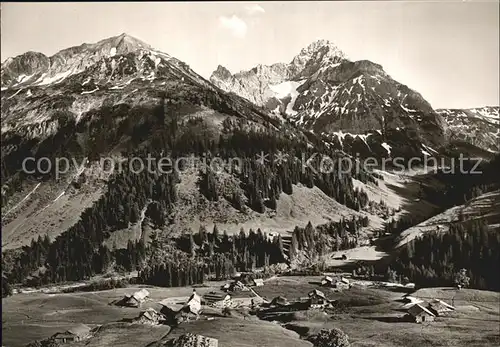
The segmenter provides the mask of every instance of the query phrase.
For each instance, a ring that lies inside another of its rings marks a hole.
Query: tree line
[[[438,232],[426,234],[409,242],[403,247],[391,266],[395,271],[422,286],[446,286],[453,285],[455,274],[462,268],[467,269],[470,279],[470,286],[477,289],[500,290],[500,280],[498,276],[500,268],[500,255],[498,251],[500,244],[500,235],[497,230],[491,228],[483,221],[468,221],[468,222],[451,224],[448,232]]]

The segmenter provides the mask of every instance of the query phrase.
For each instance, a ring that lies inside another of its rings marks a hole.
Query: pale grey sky
[[[460,108],[499,104],[499,4],[498,0],[480,1],[445,1],[380,2],[294,2],[226,3],[201,3],[2,3],[1,20],[1,60],[31,50],[51,55],[61,49],[87,42],[93,42],[125,32],[188,63],[192,68],[207,79],[219,63],[233,72],[249,69],[260,63],[288,62],[304,47],[316,39],[323,38],[334,42],[352,60],[368,59],[381,64],[392,77],[421,93],[435,108],[446,107]]]

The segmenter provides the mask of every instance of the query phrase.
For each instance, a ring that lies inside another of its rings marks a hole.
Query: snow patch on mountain
[[[288,96],[293,92],[291,91],[296,91],[297,85],[301,85],[296,82],[292,81],[285,81],[285,82],[274,85],[270,85],[270,89],[274,92],[277,98],[282,99]]]
[[[271,90],[275,93],[275,97],[279,99],[283,99],[288,97],[292,98],[287,105],[285,113],[289,115],[294,115],[298,112],[292,109],[299,94],[297,90],[306,80],[302,80],[300,81],[287,81],[277,84],[269,86]]]
[[[468,142],[491,152],[500,152],[500,141],[499,137],[500,131],[500,117],[499,112],[500,108],[497,106],[487,106],[485,107],[466,109],[442,109],[436,110],[444,119],[447,125],[447,137],[453,140],[459,140]]]
[[[91,94],[99,90],[99,88],[97,87],[94,89],[89,91],[85,91],[81,92],[82,95],[87,94]]]
[[[39,81],[35,82],[37,86],[38,85],[40,86],[44,85],[55,84],[61,83],[64,80],[69,76],[73,74],[73,70],[66,70],[68,71],[61,72],[56,74],[52,76],[47,76],[47,74],[43,74],[39,80]]]
[[[437,151],[431,147],[424,144],[422,144],[423,148],[427,151],[431,153],[439,154],[438,153],[438,151]]]
[[[5,216],[9,214],[11,212],[16,209],[25,201],[38,189],[41,184],[42,183],[38,183],[24,198],[8,211],[5,214]]]
[[[129,80],[128,81],[121,85],[117,85],[110,88],[108,89],[113,90],[119,90],[123,89],[127,86],[131,84],[135,79],[136,78],[133,78]]]
[[[347,137],[358,138],[362,140],[369,149],[370,147],[367,141],[370,136],[372,135],[371,133],[367,134],[357,134],[348,132],[344,132],[341,130],[338,131],[330,132],[329,137],[335,137],[337,138],[339,142],[341,147],[343,148],[345,139]],[[329,135],[325,133],[324,133],[324,135]]]
[[[18,76],[17,80],[19,84],[29,80],[30,78],[34,76],[33,74],[29,75],[22,74]]]
[[[387,153],[390,157],[391,153],[391,149],[392,147],[388,144],[385,142],[384,142],[380,145],[387,151]]]
[[[20,93],[22,89],[18,89],[20,90],[17,90],[14,94],[7,98],[7,100],[11,99]]]
[[[417,112],[416,110],[410,109],[405,106],[405,105],[402,104],[400,105],[403,110],[407,112],[412,113]]]
[[[89,83],[92,79],[93,78],[89,77],[87,78],[86,78],[84,82],[82,83],[82,87],[83,86]]]
[[[421,153],[425,155],[426,156],[431,156],[431,154],[425,150],[423,149],[421,149]]]

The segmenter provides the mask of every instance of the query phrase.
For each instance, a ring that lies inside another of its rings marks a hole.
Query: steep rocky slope
[[[499,106],[488,107],[465,109],[440,109],[436,110],[445,120],[447,124],[447,128],[446,132],[448,137],[453,140],[461,140],[472,144],[486,150],[500,152],[500,123]]]

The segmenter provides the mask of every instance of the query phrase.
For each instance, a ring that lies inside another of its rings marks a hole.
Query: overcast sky
[[[307,2],[219,3],[38,3],[2,3],[1,20],[1,60],[32,50],[51,55],[66,47],[93,42],[125,32],[146,42],[186,62],[196,71],[207,79],[219,63],[233,72],[249,69],[260,63],[288,62],[304,47],[316,39],[323,38],[334,42],[352,60],[368,59],[381,64],[392,77],[421,93],[435,108],[448,107],[460,108],[499,104],[499,2],[495,0],[481,1],[442,1],[436,2]]]

